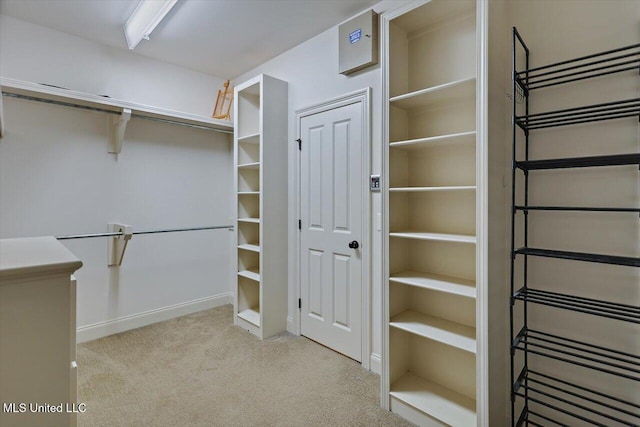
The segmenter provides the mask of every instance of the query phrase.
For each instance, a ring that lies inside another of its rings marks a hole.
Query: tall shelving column
[[[510,315],[511,337],[511,423],[512,427],[550,425],[640,426],[640,403],[637,398],[640,381],[640,353],[619,348],[626,335],[637,341],[640,321],[640,306],[620,296],[625,290],[625,276],[612,274],[613,269],[631,272],[628,268],[640,268],[640,257],[636,256],[594,253],[592,246],[602,242],[590,241],[586,235],[598,227],[584,221],[585,214],[606,219],[607,240],[618,242],[621,237],[608,227],[625,220],[625,215],[640,215],[640,208],[631,204],[637,200],[637,169],[640,165],[640,154],[635,147],[632,152],[614,153],[620,150],[614,142],[628,142],[628,136],[616,138],[615,127],[634,128],[640,115],[640,97],[630,98],[626,89],[624,99],[532,113],[529,102],[535,92],[538,101],[554,95],[553,89],[560,90],[562,86],[580,88],[586,93],[611,97],[608,92],[592,86],[597,79],[602,85],[604,77],[619,82],[617,89],[633,87],[626,78],[636,82],[640,64],[640,47],[638,43],[538,67],[530,67],[530,50],[516,29],[512,29],[512,187]],[[555,148],[567,142],[576,125],[595,123],[607,132],[605,138],[594,137],[596,126],[582,128],[589,133],[574,150],[583,153],[591,139],[599,145],[599,155],[533,159],[530,153],[546,140],[553,141]],[[567,215],[580,216],[580,239],[563,239],[555,244],[582,246],[589,241],[589,252],[547,246],[540,237],[540,214],[548,214],[548,233],[554,232],[553,223],[562,223],[555,231],[568,227]],[[599,280],[598,287],[606,288],[606,298],[589,298],[582,295],[590,290],[584,278],[577,287],[566,276],[583,277],[581,271],[594,265],[589,274]],[[550,203],[532,195],[532,188],[539,187],[544,175],[560,170],[574,171],[588,168],[580,175],[555,175],[544,191],[562,200]],[[597,181],[611,184],[604,198],[594,187],[584,192],[576,183]],[[550,280],[535,280],[531,272],[534,261],[555,274]],[[601,167],[610,170],[626,167],[627,175],[617,175],[615,180],[601,172]],[[560,188],[571,188],[574,201],[566,200],[568,193],[554,193],[549,184]],[[620,193],[614,186],[622,186],[627,177],[635,192]],[[560,139],[548,131],[569,126]],[[605,330],[606,344],[591,341]],[[624,230],[625,234],[632,234],[639,228],[632,226]],[[637,280],[632,290],[637,296],[638,287]],[[541,137],[532,143],[534,133]],[[546,308],[542,316],[533,316]]]
[[[236,197],[236,238],[237,256],[234,263],[235,279],[234,323],[263,339],[286,330],[287,304],[287,229],[286,225],[287,187],[286,165],[287,153],[287,83],[266,75],[260,75],[234,88],[234,185]]]
[[[419,425],[474,426],[478,424],[477,389],[477,273],[478,236],[477,185],[481,171],[477,170],[478,148],[477,107],[479,103],[477,75],[478,20],[476,1],[433,0],[429,2],[414,2],[408,7],[384,16],[386,107],[385,174],[388,178],[384,186],[385,208],[385,351],[383,377],[382,405]]]

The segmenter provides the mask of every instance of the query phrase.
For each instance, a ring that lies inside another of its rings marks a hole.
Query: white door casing
[[[369,194],[367,189],[369,153],[368,89],[307,110],[298,116],[299,134],[302,146],[299,159],[299,211],[301,222],[299,245],[300,308],[300,333],[358,361],[362,361],[365,368],[369,368],[369,314],[370,310],[369,291],[369,237]],[[352,241],[358,242],[358,248],[348,247]]]

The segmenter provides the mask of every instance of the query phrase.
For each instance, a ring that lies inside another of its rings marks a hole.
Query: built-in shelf
[[[471,353],[476,353],[476,333],[475,328],[421,313],[411,310],[407,310],[397,315],[392,317],[390,321],[390,326],[396,328],[418,335],[422,337],[443,343]]]
[[[475,191],[477,186],[438,186],[436,187],[395,187],[389,188],[389,192],[426,192],[449,191]]]
[[[251,162],[253,163],[238,164],[238,169],[259,169],[260,165],[260,162]]]
[[[249,135],[238,137],[238,142],[246,143],[259,144],[260,140],[260,133],[255,133]]]
[[[116,129],[114,133],[116,141],[112,142],[112,153],[119,153],[127,121],[131,117],[137,117],[174,123],[229,132],[233,133],[233,122],[146,105],[131,102],[105,96],[81,92],[38,83],[28,82],[4,77],[0,77],[0,84],[3,95],[25,97],[32,100],[61,103],[66,106],[92,109],[121,116],[122,120],[116,120],[113,125]]]
[[[259,327],[260,325],[260,314],[257,308],[256,306],[256,308],[252,308],[243,310],[238,313],[237,314],[238,317],[254,325]]]
[[[476,131],[465,132],[414,139],[392,142],[389,143],[389,147],[407,150],[421,149],[427,146],[433,146],[438,145],[471,142],[475,142],[476,136]]]
[[[242,244],[238,245],[238,249],[240,249],[255,252],[260,252],[260,246],[255,244]]]
[[[260,223],[260,218],[238,218],[238,222],[256,223]]]
[[[429,410],[429,415],[451,426],[474,426],[477,424],[476,417],[476,401],[447,388],[422,378],[408,371],[391,385],[390,394],[393,397],[422,411],[427,407]]]
[[[237,272],[238,276],[244,277],[255,281],[260,281],[260,274],[258,270],[256,269],[246,269],[248,270],[244,270]]]
[[[258,195],[261,193],[258,191],[238,191],[237,195]]]
[[[392,106],[400,108],[404,110],[409,110],[426,108],[444,102],[449,103],[464,99],[471,99],[475,98],[476,79],[472,77],[427,88],[401,95],[390,98],[389,102]]]
[[[435,233],[423,232],[405,231],[400,232],[393,232],[389,233],[390,237],[404,238],[408,239],[441,241],[463,243],[468,243],[475,244],[477,240],[476,236],[468,235],[451,234]]]
[[[462,279],[446,276],[415,271],[402,271],[391,275],[390,282],[398,283],[447,293],[472,298],[476,298],[477,292],[476,293],[475,281]]]

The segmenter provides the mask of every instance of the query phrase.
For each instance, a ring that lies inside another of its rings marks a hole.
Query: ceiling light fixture
[[[178,0],[140,0],[135,9],[127,21],[124,27],[125,36],[129,49],[134,49],[142,39],[148,40],[150,34],[175,5]]]

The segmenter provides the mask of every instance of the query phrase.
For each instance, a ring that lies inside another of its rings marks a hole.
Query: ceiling
[[[179,65],[222,78],[233,78],[248,71],[285,51],[377,3],[380,0],[180,0],[174,8],[152,33],[149,41],[143,40],[133,52],[137,54]],[[139,0],[0,0],[0,13],[121,49],[127,49],[122,27]]]

